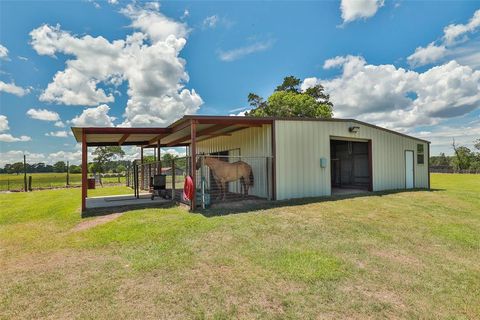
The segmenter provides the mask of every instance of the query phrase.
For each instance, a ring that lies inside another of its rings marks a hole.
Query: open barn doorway
[[[332,195],[360,193],[370,191],[372,191],[372,168],[371,141],[352,141],[348,140],[330,139],[331,181]]]

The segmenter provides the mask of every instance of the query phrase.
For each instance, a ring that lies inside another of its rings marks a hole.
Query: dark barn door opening
[[[331,160],[331,181],[332,193],[348,193],[356,191],[366,191],[371,190],[372,173],[371,172],[371,150],[368,142],[334,140],[330,140]]]

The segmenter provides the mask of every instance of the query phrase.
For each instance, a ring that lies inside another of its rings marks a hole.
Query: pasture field
[[[385,319],[480,319],[480,175],[432,174],[432,191],[416,190],[405,192],[380,193],[348,198],[321,198],[278,203],[271,207],[242,212],[210,211],[192,214],[180,207],[131,210],[107,220],[103,217],[80,218],[80,189],[62,189],[22,193],[0,194],[0,312],[1,319],[38,318],[60,319],[71,318],[110,319],[114,318],[197,319],[340,319]],[[132,193],[130,189],[118,186],[94,190],[89,195]]]
[[[66,186],[66,173],[27,173],[27,178],[32,175],[32,189],[41,188],[58,188]],[[0,191],[15,190],[13,191],[23,190],[24,186],[24,174],[0,174]],[[81,186],[81,174],[70,174],[70,186]],[[101,181],[105,184],[114,183],[118,183],[118,177],[104,177]],[[125,177],[120,177],[120,183],[125,183]]]

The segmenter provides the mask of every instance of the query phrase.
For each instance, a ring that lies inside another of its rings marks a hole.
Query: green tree
[[[453,160],[453,165],[454,165],[456,169],[463,170],[469,169],[474,155],[471,150],[467,147],[463,146],[457,146],[455,142],[455,140],[453,140],[452,146],[454,150],[455,154],[455,156]]]
[[[71,171],[69,172],[73,174],[77,173],[81,173],[81,166],[77,165],[70,165],[69,170]]]
[[[63,161],[59,161],[57,162],[53,165],[55,173],[56,172],[61,173],[66,172],[66,163]]]
[[[12,173],[16,173],[17,175],[22,172],[23,172],[24,166],[23,162],[16,162],[10,166],[10,169]]]
[[[116,170],[115,168],[116,173],[121,173],[126,172],[126,168],[125,165],[121,164],[119,164],[118,166],[117,164]]]
[[[303,91],[300,88],[300,79],[293,76],[284,77],[283,83],[276,87],[275,91],[266,101],[257,94],[251,93],[248,96],[248,102],[252,108],[246,115],[260,117],[270,116],[281,117],[296,117],[319,118],[332,118],[332,113],[333,105],[329,100],[329,95],[324,92],[324,87],[318,84]]]
[[[169,163],[174,159],[178,158],[177,156],[170,153],[164,153],[162,156],[162,161],[164,161],[168,163]]]
[[[93,160],[95,165],[91,169],[95,172],[103,173],[105,170],[106,164],[111,161],[114,157],[118,156],[122,156],[126,153],[122,150],[120,146],[108,146],[104,147],[97,147],[92,154],[95,156]]]
[[[430,164],[433,166],[447,166],[451,163],[443,151],[439,156],[432,156],[431,159]]]
[[[476,150],[477,149],[480,153],[480,139],[476,139],[474,142],[474,146]]]

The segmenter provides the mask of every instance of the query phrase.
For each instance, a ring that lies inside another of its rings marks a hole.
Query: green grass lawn
[[[27,176],[32,176],[32,189],[43,188],[51,188],[66,187],[66,173],[28,173]],[[24,174],[0,174],[0,191],[15,190],[23,190],[24,186]],[[71,186],[81,186],[81,174],[70,174],[69,181]],[[102,180],[103,184],[118,183],[118,177],[104,177]],[[125,184],[125,177],[120,177],[120,183]]]
[[[148,209],[130,211],[107,223],[80,231],[74,229],[79,223],[100,218],[80,219],[80,189],[64,189],[0,195],[0,318],[81,318],[104,319],[119,318],[218,319],[241,318],[292,319],[347,318],[478,319],[480,315],[480,175],[451,175],[433,174],[431,179],[433,191],[413,191],[339,199],[323,199],[228,215],[192,214],[182,208]],[[126,192],[126,187],[96,189],[89,195]]]

